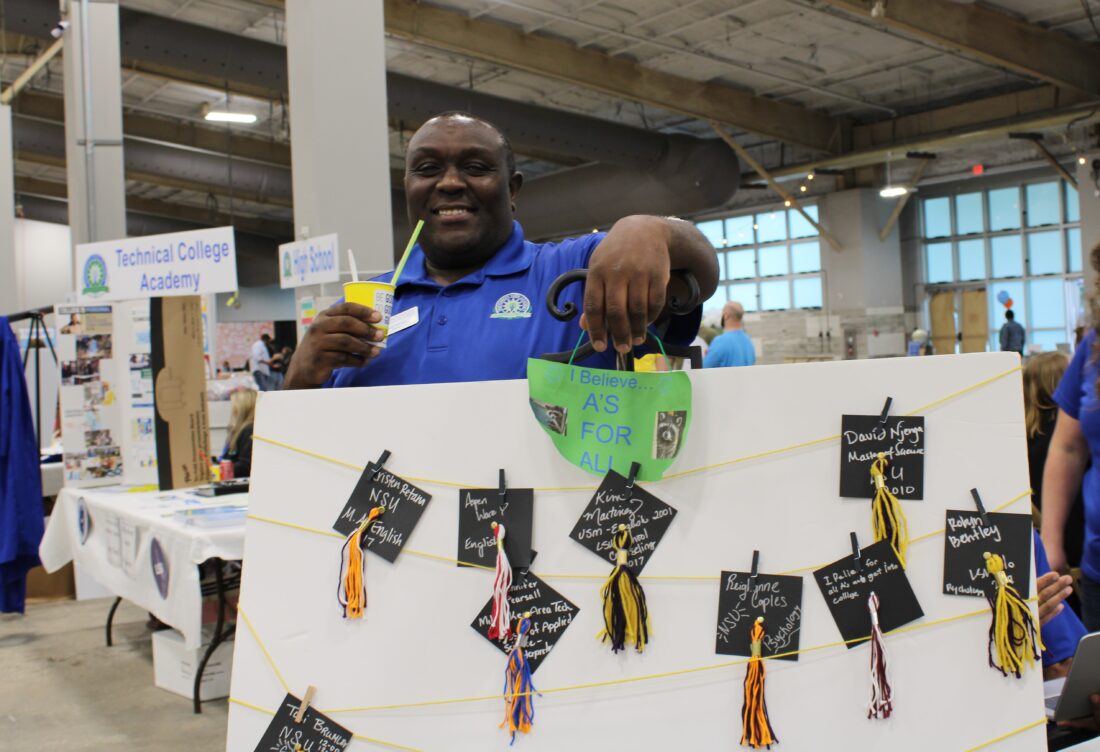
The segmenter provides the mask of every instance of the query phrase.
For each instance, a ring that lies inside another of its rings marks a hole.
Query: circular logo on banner
[[[109,291],[107,284],[107,266],[102,256],[98,254],[91,254],[86,260],[82,272],[83,294],[93,296],[101,295]]]
[[[160,595],[162,599],[166,599],[168,595],[169,583],[169,566],[161,546],[155,537],[151,544],[151,563],[153,575]]]
[[[91,532],[92,522],[84,498],[80,497],[77,503],[77,519],[79,539],[81,546],[85,544]]]

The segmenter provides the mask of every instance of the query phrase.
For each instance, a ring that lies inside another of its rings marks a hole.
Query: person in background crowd
[[[919,328],[913,331],[908,347],[907,354],[910,356],[923,356],[932,354],[932,349],[928,332]]]
[[[252,344],[250,349],[249,368],[253,375],[260,391],[270,390],[271,360],[270,348],[272,339],[270,333],[264,332],[259,339]]]
[[[1058,414],[1058,407],[1053,400],[1053,394],[1069,363],[1068,355],[1058,352],[1036,354],[1029,359],[1023,373],[1025,420],[1033,505],[1041,513],[1042,507],[1043,472]],[[1079,566],[1084,540],[1084,507],[1080,492],[1075,497],[1067,525],[1064,542],[1067,564],[1071,567]]]
[[[751,340],[744,331],[743,326],[744,308],[739,302],[729,301],[723,308],[721,322],[724,332],[713,339],[704,360],[704,368],[744,366],[755,365],[755,351]]]
[[[220,460],[229,460],[233,462],[234,478],[246,478],[250,476],[253,439],[253,429],[257,392],[252,390],[238,390],[231,395],[231,413],[227,431],[227,441]]]
[[[1059,410],[1045,466],[1042,487],[1042,537],[1052,570],[1065,571],[1068,565],[1066,546],[1066,527],[1078,489],[1083,495],[1085,526],[1081,566],[1080,590],[1083,621],[1091,631],[1100,630],[1100,402],[1097,395],[1097,382],[1100,377],[1098,335],[1095,327],[1080,344],[1053,396]],[[1100,272],[1100,244],[1091,250],[1092,267]],[[1100,301],[1094,298],[1094,311]]]
[[[1000,331],[1000,343],[1001,351],[1009,351],[1019,353],[1022,357],[1025,343],[1025,331],[1023,326],[1015,321],[1014,310],[1008,309],[1005,313],[1005,321]]]
[[[229,373],[233,370],[228,360],[224,360],[222,364],[220,371],[224,373]]]

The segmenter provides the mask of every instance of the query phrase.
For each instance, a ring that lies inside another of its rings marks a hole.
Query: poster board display
[[[141,486],[158,483],[154,424],[155,418],[151,353],[150,309],[148,300],[121,301],[115,304],[115,350],[118,357],[122,387],[119,391],[123,431],[121,444],[124,467],[123,481],[128,485]]]
[[[525,381],[266,393],[259,403],[227,743],[228,750],[254,750],[284,698],[317,687],[312,706],[357,735],[348,750],[384,749],[363,737],[414,750],[475,751],[508,748],[509,734],[497,727],[504,717],[505,654],[470,627],[492,593],[493,570],[454,566],[460,488],[492,487],[498,468],[506,468],[509,487],[534,488],[533,548],[539,552],[529,569],[578,609],[534,674],[535,728],[514,742],[528,752],[569,749],[739,749],[745,658],[715,652],[723,572],[746,571],[757,549],[760,574],[802,577],[798,660],[767,660],[767,707],[781,751],[832,749],[965,750],[996,740],[993,751],[1038,752],[1045,749],[1042,677],[1038,668],[1009,679],[987,665],[989,608],[982,600],[943,594],[945,509],[968,507],[969,489],[979,486],[990,512],[1025,512],[1029,503],[1019,361],[1012,353],[800,364],[691,372],[695,423],[666,479],[642,485],[678,511],[641,574],[652,623],[646,652],[612,652],[597,636],[603,626],[600,589],[611,568],[569,536],[602,480],[561,458],[531,413]],[[872,546],[870,502],[839,497],[841,415],[877,413],[888,394],[894,398],[893,414],[923,414],[927,431],[923,501],[902,501],[912,533],[905,572],[924,615],[885,638],[895,709],[889,720],[868,720],[869,645],[847,648],[812,572],[851,554],[850,531]],[[363,620],[344,620],[336,597],[343,539],[329,529],[363,472],[385,448],[392,452],[385,469],[432,493],[432,501],[393,564],[368,551],[365,578],[368,602]]]
[[[57,352],[61,376],[60,396],[62,437],[65,485],[82,487],[121,483],[124,466],[121,446],[123,428],[119,393],[129,386],[119,380],[119,361],[115,353],[113,311],[111,306],[62,305],[54,308],[58,325]],[[51,427],[43,425],[44,433]]]

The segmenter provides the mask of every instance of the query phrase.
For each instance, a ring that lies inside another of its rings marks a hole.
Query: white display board
[[[978,487],[990,510],[1016,498],[1004,511],[1030,512],[1019,359],[1001,353],[692,371],[695,420],[672,472],[757,457],[644,486],[679,511],[643,574],[692,579],[645,579],[653,636],[644,654],[614,654],[596,638],[602,626],[599,590],[609,568],[568,536],[593,490],[536,490],[533,546],[539,553],[532,569],[581,610],[533,677],[538,690],[533,733],[516,739],[515,749],[738,750],[745,666],[736,658],[714,654],[720,571],[748,569],[753,549],[760,549],[762,573],[803,569],[802,650],[841,639],[811,571],[850,553],[849,530],[871,543],[870,508],[865,501],[838,498],[839,444],[835,439],[759,457],[768,452],[839,434],[842,413],[878,414],[887,395],[897,415],[954,395],[926,409],[925,500],[903,502],[913,538],[944,529],[944,508],[972,509],[969,488]],[[357,470],[263,440],[272,440],[361,467],[391,449],[388,469],[401,476],[492,488],[502,467],[512,487],[593,489],[599,480],[564,462],[532,416],[525,381],[262,394],[258,413],[241,604],[249,622],[238,620],[227,749],[252,751],[285,694],[279,676],[298,697],[312,684],[319,710],[364,708],[331,717],[358,734],[416,750],[477,751],[508,748],[501,694],[506,657],[468,626],[491,595],[492,571],[465,569],[414,552],[452,559],[457,546],[458,490],[435,482],[412,480],[435,495],[395,565],[368,553],[366,617],[345,622],[336,598],[342,540],[296,527],[329,530],[360,475]],[[926,615],[911,630],[885,636],[896,708],[890,720],[867,720],[869,648],[830,647],[803,653],[798,661],[767,661],[767,702],[780,750],[962,751],[993,741],[993,750],[1045,750],[1041,672],[1036,668],[1017,681],[987,666],[988,605],[982,599],[942,595],[943,535],[932,534],[909,547],[908,575]],[[385,748],[356,738],[352,750]]]

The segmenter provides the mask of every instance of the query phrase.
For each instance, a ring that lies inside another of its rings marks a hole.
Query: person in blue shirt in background
[[[676,219],[636,215],[618,220],[609,231],[545,244],[528,243],[514,218],[523,176],[516,171],[513,153],[505,135],[492,124],[465,113],[449,112],[430,119],[410,138],[406,158],[405,192],[410,226],[423,219],[425,225],[398,283],[386,348],[378,348],[380,315],[368,307],[342,302],[319,314],[305,335],[286,376],[283,388],[344,387],[525,378],[527,358],[574,348],[580,332],[575,323],[555,320],[543,304],[549,284],[563,272],[585,266],[590,271],[582,294],[574,284],[560,298],[583,309],[579,326],[588,332],[597,355],[579,365],[613,367],[615,355],[644,342],[648,326],[663,312],[672,270],[686,270],[696,276],[703,301],[715,291],[718,279],[717,252],[693,224]],[[679,344],[690,344],[697,332],[702,310],[674,318],[665,338]]]
[[[713,339],[704,361],[704,368],[744,366],[754,365],[756,361],[755,351],[752,342],[743,329],[744,308],[740,302],[730,301],[723,308],[721,321],[724,332]]]

